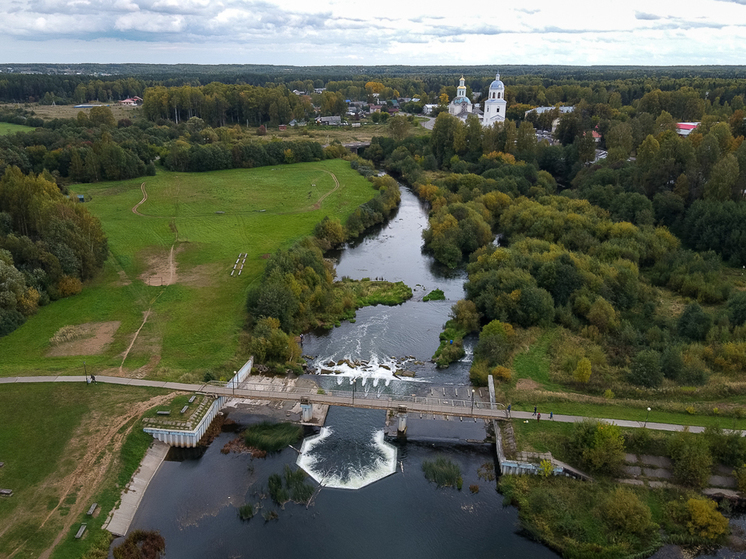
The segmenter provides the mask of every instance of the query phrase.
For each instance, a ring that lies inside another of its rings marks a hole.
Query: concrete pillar
[[[301,398],[301,418],[302,422],[310,422],[312,419],[312,405],[309,399],[304,397],[305,398]]]
[[[397,433],[400,437],[406,435],[407,427],[407,411],[405,406],[399,406],[398,411],[398,422]]]

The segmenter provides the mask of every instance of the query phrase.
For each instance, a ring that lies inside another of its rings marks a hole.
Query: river
[[[287,464],[294,468],[299,455],[291,448],[263,459],[253,459],[247,454],[221,454],[221,447],[236,435],[223,432],[201,456],[189,457],[189,453],[172,453],[152,481],[133,520],[132,529],[159,530],[165,539],[168,558],[241,558],[245,557],[374,558],[389,556],[444,558],[530,557],[540,559],[559,556],[520,534],[516,508],[505,507],[493,481],[479,476],[479,471],[496,465],[492,446],[465,442],[485,439],[485,424],[465,421],[410,417],[407,442],[391,440],[397,454],[392,468],[385,470],[379,447],[385,416],[384,411],[331,408],[321,438],[315,440],[314,454],[319,463],[344,486],[354,477],[379,480],[356,489],[322,487],[309,507],[288,503],[283,511],[262,497],[270,474],[281,473]],[[338,253],[338,275],[359,279],[366,277],[404,282],[415,290],[413,299],[397,307],[370,307],[359,310],[355,322],[346,322],[336,329],[305,335],[303,352],[313,357],[311,364],[319,372],[332,366],[337,374],[312,376],[322,387],[332,389],[339,386],[369,392],[411,394],[423,393],[435,386],[468,394],[468,372],[473,341],[466,342],[467,357],[442,372],[428,362],[438,345],[438,336],[454,302],[463,296],[464,272],[443,270],[422,252],[422,232],[427,225],[427,212],[413,193],[403,187],[401,207],[389,222]],[[423,477],[422,462],[444,455],[461,467],[464,489],[438,488]],[[229,417],[244,426],[265,419],[247,408],[232,409]],[[241,521],[236,510],[246,503],[259,504],[261,512],[249,521]],[[422,303],[422,297],[433,288],[443,289],[447,300]],[[397,368],[415,372],[415,378],[403,380],[393,376]],[[265,522],[261,513],[276,509],[279,519]],[[342,359],[365,361],[360,367],[336,364]]]

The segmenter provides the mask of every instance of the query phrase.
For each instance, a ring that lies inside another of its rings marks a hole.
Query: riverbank
[[[159,469],[170,449],[170,445],[154,440],[145,455],[138,469],[122,493],[120,502],[117,508],[113,510],[103,527],[115,536],[125,536],[128,532],[130,526],[149,484]]]

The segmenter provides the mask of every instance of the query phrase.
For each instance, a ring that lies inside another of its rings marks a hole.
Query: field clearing
[[[0,425],[0,455],[5,463],[0,473],[0,487],[14,489],[13,497],[0,499],[0,556],[33,559],[50,555],[44,553],[60,538],[61,543],[53,557],[80,557],[101,534],[100,526],[119,497],[121,489],[136,468],[152,438],[141,431],[139,417],[149,408],[166,402],[172,397],[159,390],[107,385],[63,384],[44,383],[37,385],[0,385]],[[73,538],[81,521],[88,523],[88,531],[82,541]],[[94,501],[101,505],[94,517],[85,517],[85,513]],[[34,410],[38,413],[25,413],[21,410]]]
[[[336,141],[343,143],[360,142],[369,142],[374,136],[390,136],[388,124],[376,124],[363,122],[360,127],[344,126],[321,126],[289,127],[284,131],[274,128],[267,128],[267,137],[276,137],[280,139],[309,139],[326,144]],[[418,123],[410,128],[410,135],[426,135],[432,133]]]
[[[207,371],[226,376],[241,365],[243,356],[236,356],[245,315],[244,306],[247,289],[261,276],[268,255],[312,233],[314,226],[326,216],[344,219],[359,205],[372,198],[375,193],[370,183],[351,169],[346,161],[332,160],[322,162],[193,174],[159,171],[157,176],[112,183],[76,185],[71,190],[92,197],[88,209],[101,219],[109,241],[110,256],[103,272],[78,295],[43,307],[25,325],[0,340],[0,376],[51,374],[81,374],[86,364],[88,372],[172,380],[199,381]],[[121,322],[111,341],[99,354],[47,357],[51,339],[62,326],[117,321]],[[241,275],[230,275],[239,254],[246,254]],[[143,198],[143,187],[148,199],[132,211]]]
[[[59,118],[76,118],[80,110],[89,115],[90,108],[83,109],[77,108],[73,105],[51,105],[23,104],[21,107],[26,110],[33,112],[35,116],[41,117],[45,120]],[[109,106],[115,119],[128,118],[132,120],[140,116],[140,107],[122,106],[114,102],[105,103],[103,102],[93,101],[85,104]],[[0,104],[0,110],[5,109],[12,110],[17,109],[19,105],[15,103],[8,103],[4,104]]]
[[[0,135],[4,135],[13,134],[17,132],[27,132],[33,130],[33,128],[26,126],[9,123],[4,122],[0,122]]]

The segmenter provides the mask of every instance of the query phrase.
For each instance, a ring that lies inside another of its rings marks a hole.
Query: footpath
[[[192,392],[203,391],[208,384],[193,384],[135,379],[120,377],[96,376],[96,382],[132,386],[139,386],[159,388],[169,390]],[[613,423],[621,427],[630,428],[641,428],[645,427],[652,430],[673,432],[685,430],[686,426],[666,423],[600,418],[590,418],[609,423]],[[45,376],[11,377],[0,378],[0,384],[57,382],[74,383],[86,383],[86,377],[79,375],[74,376]],[[549,415],[544,410],[541,421],[552,421],[566,423],[580,422],[590,417],[558,414],[553,414],[553,418],[549,420]],[[531,412],[517,411],[513,410],[510,415],[512,419],[537,421],[537,418]],[[705,428],[701,426],[688,426],[689,432],[698,433],[704,432]],[[742,436],[746,435],[746,431],[738,431]]]

